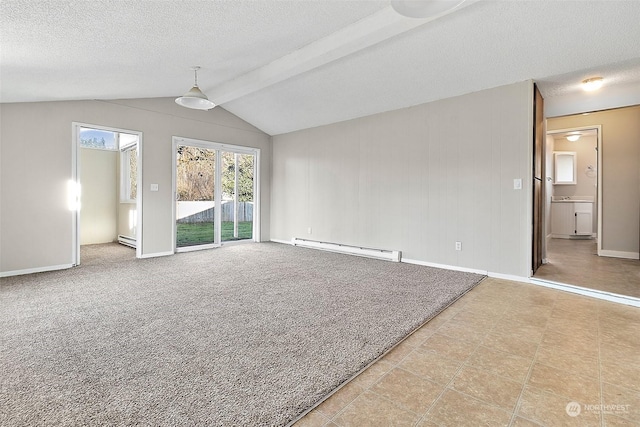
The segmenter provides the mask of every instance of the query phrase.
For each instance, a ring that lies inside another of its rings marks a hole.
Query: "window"
[[[120,162],[121,182],[120,201],[127,203],[133,203],[136,201],[137,193],[137,167],[138,155],[137,136],[128,134],[121,133],[119,136],[120,149],[121,153]]]
[[[117,151],[119,146],[118,141],[118,133],[111,131],[80,127],[80,146],[83,148],[88,148]]]

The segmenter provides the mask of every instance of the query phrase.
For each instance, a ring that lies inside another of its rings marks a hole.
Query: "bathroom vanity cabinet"
[[[568,200],[561,201],[552,201],[551,206],[551,230],[553,238],[569,238],[577,236],[583,236],[588,237],[592,236],[592,226],[593,202],[576,202]]]

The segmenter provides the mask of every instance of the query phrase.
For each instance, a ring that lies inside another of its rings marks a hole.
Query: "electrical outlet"
[[[308,227],[308,234],[312,234],[312,228],[310,227]]]
[[[455,250],[457,251],[461,251],[461,242],[455,242]]]

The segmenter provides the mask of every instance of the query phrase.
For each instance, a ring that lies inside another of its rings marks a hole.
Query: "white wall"
[[[553,166],[553,152],[555,149],[555,141],[552,135],[546,135],[545,160],[545,172],[546,170],[545,182],[545,237],[551,235],[551,202],[553,194],[553,175],[554,171]]]
[[[524,277],[530,274],[531,256],[532,92],[532,83],[527,81],[409,108],[273,137],[273,154],[271,238],[288,240],[294,237],[402,251],[403,258]],[[523,190],[513,190],[514,178],[523,179]],[[455,251],[455,241],[462,241],[462,251]]]
[[[113,242],[117,237],[118,184],[118,160],[119,152],[115,151],[81,148],[79,152],[81,166],[80,177],[82,196],[82,207],[80,213],[80,245]]]
[[[210,111],[197,111],[179,107],[172,98],[150,99],[105,101],[80,101],[0,104],[0,190],[0,272],[4,273],[36,269],[46,269],[72,264],[72,214],[68,207],[67,186],[72,176],[72,121],[143,132],[142,148],[143,180],[142,196],[143,210],[143,255],[172,252],[172,174],[171,169],[172,135],[258,148],[262,149],[261,165],[261,231],[263,240],[269,240],[270,182],[271,150],[269,136],[218,106]],[[159,192],[149,192],[150,183],[159,184]]]

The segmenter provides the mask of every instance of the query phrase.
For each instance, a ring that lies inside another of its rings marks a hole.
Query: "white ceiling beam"
[[[380,11],[286,55],[266,65],[238,77],[207,92],[208,97],[218,105],[226,103],[324,65],[413,29],[474,3],[480,0],[467,0],[456,8],[435,16],[424,19],[407,18],[400,15],[389,6]]]

